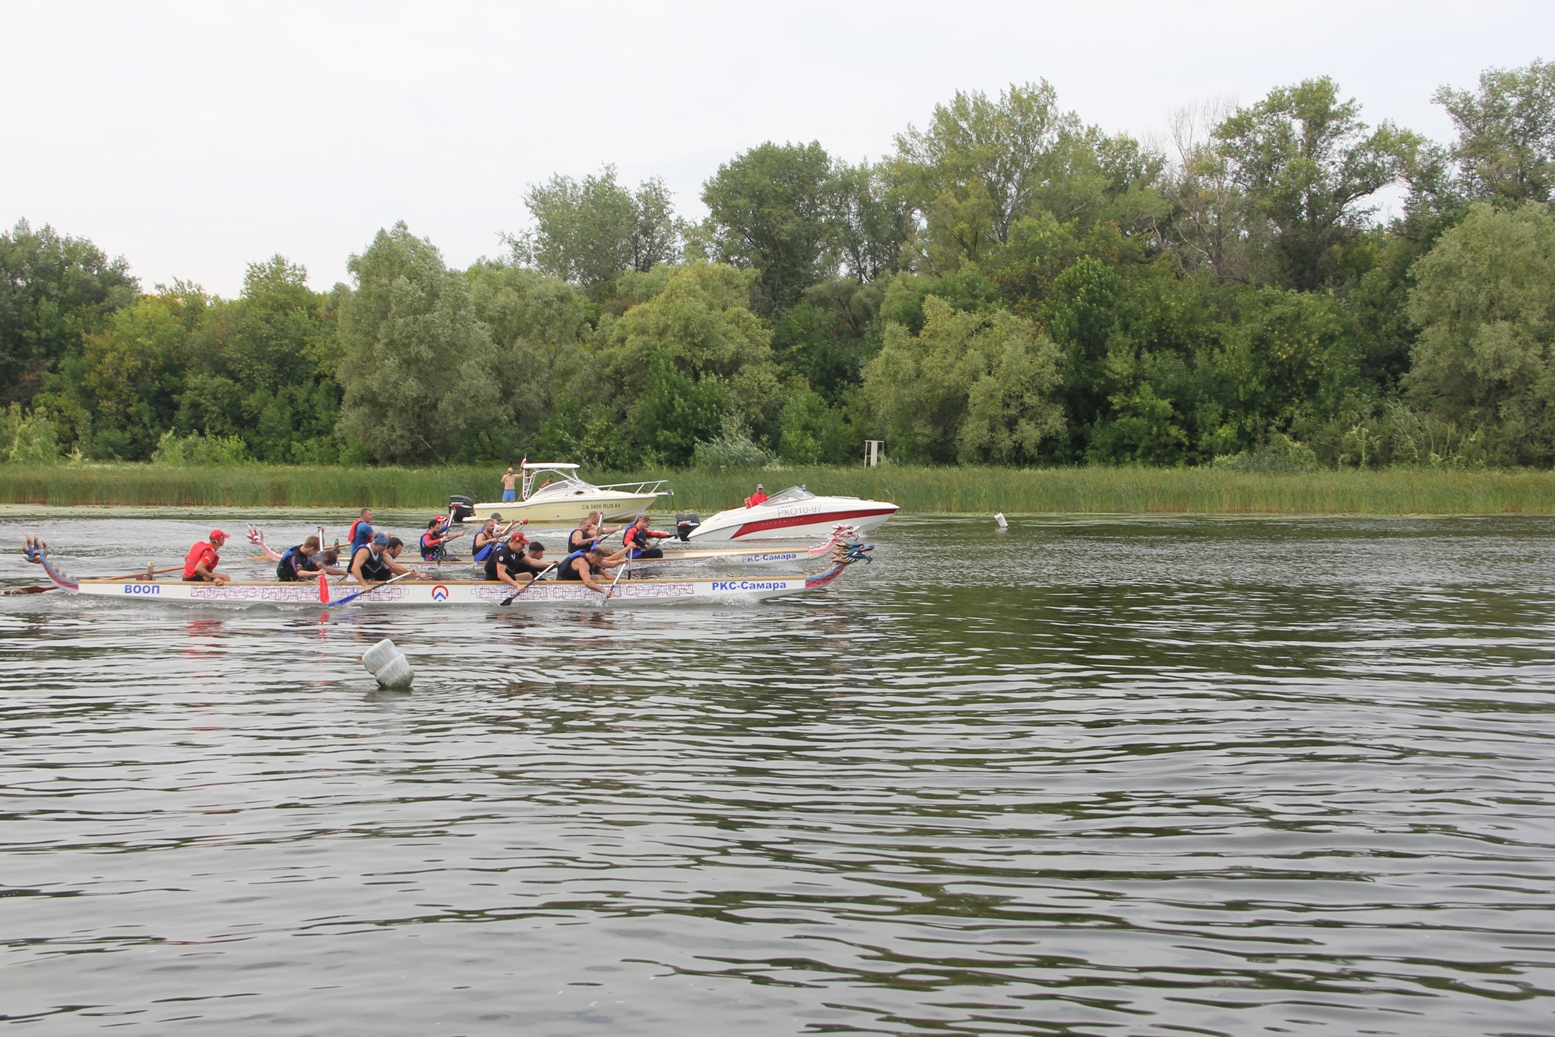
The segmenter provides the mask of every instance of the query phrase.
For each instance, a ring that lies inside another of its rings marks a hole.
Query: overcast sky
[[[1174,109],[1220,96],[1251,103],[1272,87],[1327,73],[1362,102],[1368,122],[1389,118],[1440,140],[1450,137],[1448,122],[1429,98],[1438,85],[1473,86],[1481,69],[1555,57],[1555,2],[1368,2],[938,3],[546,3],[64,3],[0,0],[4,104],[0,108],[0,221],[46,223],[126,257],[146,288],[181,277],[228,296],[239,292],[246,264],[280,253],[307,266],[315,289],[346,279],[345,260],[398,218],[439,246],[452,266],[501,252],[497,234],[527,226],[523,189],[557,171],[581,176],[613,161],[627,183],[662,174],[683,213],[700,216],[699,186],[722,162],[762,141],[817,141],[851,161],[888,152],[894,135],[961,89],[995,93],[1010,83],[1048,78],[1064,107],[1107,130],[1163,138]]]

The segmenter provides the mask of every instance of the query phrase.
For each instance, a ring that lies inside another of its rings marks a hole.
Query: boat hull
[[[162,602],[193,604],[266,604],[323,607],[316,584],[269,581],[213,583],[96,581],[84,579],[77,581],[77,593],[141,603]],[[742,577],[719,579],[622,579],[615,584],[611,604],[659,604],[686,601],[756,601],[800,592],[817,585],[815,578],[801,575],[764,578]],[[349,603],[353,606],[431,606],[496,605],[515,594],[513,586],[501,582],[421,580],[381,585]],[[572,581],[542,581],[526,589],[513,605],[534,605],[563,603],[600,604],[605,595]],[[341,599],[361,588],[358,584],[344,583],[332,586],[337,608]]]
[[[843,498],[817,498],[812,500],[770,508],[764,506],[732,509],[713,515],[690,533],[688,539],[694,542],[720,542],[799,538],[826,535],[843,522],[864,533],[879,527],[898,511],[898,506],[888,502]]]

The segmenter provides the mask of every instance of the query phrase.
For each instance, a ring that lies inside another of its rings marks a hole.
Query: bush
[[[35,466],[50,466],[58,464],[61,460],[56,431],[52,423],[42,413],[34,412],[14,423],[14,438],[6,454],[12,464]],[[11,426],[13,417],[19,412],[14,408],[6,417],[6,426]]]
[[[247,463],[251,460],[243,440],[236,436],[209,436],[193,433],[181,439],[171,429],[162,435],[151,459],[152,464],[167,465],[235,465]]]
[[[1317,455],[1311,448],[1281,433],[1274,433],[1267,442],[1250,451],[1244,451],[1234,455],[1216,457],[1213,462],[1213,468],[1242,473],[1277,474],[1311,471],[1319,467]]]
[[[710,440],[697,443],[694,452],[694,468],[713,471],[760,468],[772,463],[776,458],[772,452],[754,442],[745,428],[736,424],[726,424],[722,433]]]

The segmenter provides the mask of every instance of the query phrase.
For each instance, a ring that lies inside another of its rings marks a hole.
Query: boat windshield
[[[529,492],[526,498],[568,496],[598,492],[598,488],[568,473],[558,471],[541,473],[546,481],[534,486]]]
[[[781,491],[766,500],[766,504],[791,503],[814,499],[815,495],[802,486],[793,486]]]

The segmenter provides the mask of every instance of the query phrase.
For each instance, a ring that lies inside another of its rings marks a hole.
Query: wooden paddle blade
[[[0,593],[8,595],[34,594],[47,592],[55,589],[55,587],[34,585],[7,589]]]

